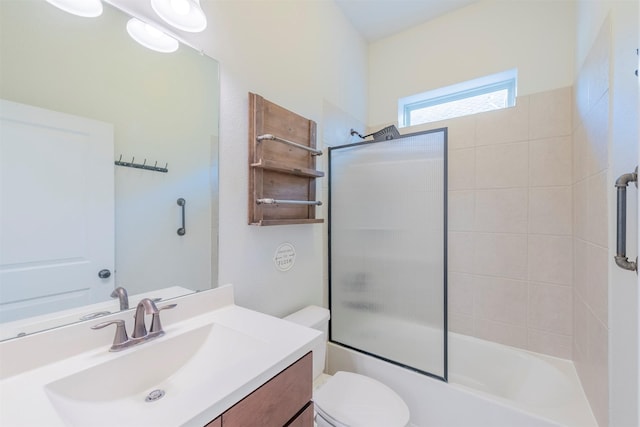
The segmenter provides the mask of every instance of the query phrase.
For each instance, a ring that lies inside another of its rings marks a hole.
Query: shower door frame
[[[364,350],[333,340],[332,333],[332,316],[329,321],[328,341],[349,349],[430,377],[448,383],[448,275],[447,271],[448,261],[448,227],[447,223],[448,209],[448,126],[434,129],[406,134],[392,140],[434,133],[443,133],[443,285],[443,372],[442,376],[410,366]],[[343,149],[389,141],[385,140],[378,141],[372,140],[336,146],[328,147],[327,151],[328,169],[328,197],[327,216],[328,238],[328,303],[330,312],[332,307],[332,223],[331,219],[332,205],[332,159],[331,155],[334,150]]]

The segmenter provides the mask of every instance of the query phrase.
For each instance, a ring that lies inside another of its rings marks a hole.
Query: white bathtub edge
[[[471,425],[475,427],[562,427],[563,425],[543,417],[526,412],[509,404],[506,399],[493,398],[463,386],[443,382],[340,346],[333,343],[328,343],[328,373],[332,374],[339,370],[351,371],[372,377],[386,384],[397,392],[405,401],[410,408],[412,424],[416,427],[467,427]]]

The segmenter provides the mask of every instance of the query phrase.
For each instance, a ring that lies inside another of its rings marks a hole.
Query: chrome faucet
[[[138,303],[134,318],[134,329],[131,337],[129,338],[126,332],[124,321],[120,319],[105,322],[92,326],[92,329],[101,329],[112,324],[117,324],[115,337],[110,351],[119,351],[130,347],[159,337],[165,334],[160,321],[160,310],[176,308],[177,304],[171,304],[158,308],[152,299],[144,298]],[[147,332],[145,321],[145,314],[152,314],[151,329]]]
[[[148,334],[145,323],[145,314],[150,314],[154,316],[154,317],[158,315],[159,311],[157,307],[153,301],[147,298],[144,298],[138,303],[134,317],[134,329],[132,337],[135,338],[141,338],[147,336]]]
[[[129,305],[128,296],[126,289],[122,287],[116,287],[110,296],[113,298],[119,298],[120,310],[121,311],[129,309]]]

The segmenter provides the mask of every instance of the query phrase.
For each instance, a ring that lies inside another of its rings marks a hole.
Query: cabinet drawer
[[[232,407],[222,415],[222,423],[224,427],[245,427],[250,426],[273,427],[281,427],[285,425],[312,399],[312,356],[310,352]]]
[[[222,418],[221,416],[212,421],[207,424],[203,427],[221,427],[222,425]]]

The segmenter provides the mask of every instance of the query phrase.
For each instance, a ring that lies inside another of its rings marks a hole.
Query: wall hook
[[[134,168],[166,173],[168,172],[168,164],[167,162],[164,168],[157,166],[158,162],[156,161],[154,166],[147,165],[147,159],[145,158],[143,164],[136,164],[133,156],[131,162],[122,162],[122,154],[120,154],[119,158],[114,162],[116,166],[121,166]]]

